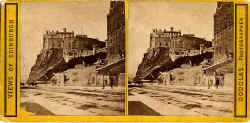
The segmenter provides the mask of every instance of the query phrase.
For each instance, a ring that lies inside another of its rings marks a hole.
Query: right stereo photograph
[[[233,116],[234,84],[234,2],[210,2],[152,1],[132,1],[128,2],[128,74],[129,78],[128,85],[128,115],[141,115],[156,116],[160,115],[167,116]]]

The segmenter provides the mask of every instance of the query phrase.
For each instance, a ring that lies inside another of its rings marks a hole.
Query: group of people
[[[224,75],[221,73],[214,71],[216,72],[209,73],[205,73],[201,75],[203,76],[197,75],[198,78],[200,78],[193,81],[198,81],[199,85],[200,84],[206,85],[207,83],[208,89],[209,89],[213,87],[214,85],[217,88],[219,88],[219,86],[223,87],[224,85]],[[172,84],[173,80],[173,73],[171,72],[160,72],[160,74],[158,78],[159,82],[159,84],[162,84],[167,85],[168,82],[171,86],[173,83]]]
[[[106,78],[104,81],[102,87],[103,85],[103,90],[107,84],[108,86],[109,85],[112,90],[114,88],[112,87],[116,84],[114,83],[116,79],[114,75],[113,74],[112,76],[110,72],[108,77],[110,78],[108,78],[110,83],[108,85],[108,80]]]
[[[167,85],[167,83],[172,84],[173,78],[173,73],[172,72],[166,73],[168,72],[160,72],[159,80],[160,80],[159,84],[162,84]]]
[[[213,86],[213,85],[217,88],[219,88],[219,86],[223,87],[224,85],[224,75],[215,71],[214,73],[209,75],[205,75],[206,77],[205,76],[205,81],[207,81],[208,89],[212,88]]]

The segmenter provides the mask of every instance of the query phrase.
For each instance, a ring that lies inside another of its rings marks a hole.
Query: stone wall
[[[170,30],[162,29],[164,30],[160,29],[153,29],[153,31],[154,32],[150,33],[150,48],[154,48],[161,47],[169,48],[170,46],[171,39],[176,38],[180,36],[181,36],[181,32],[179,31],[174,31],[173,27],[171,27]]]
[[[68,61],[73,58],[82,56],[91,55],[93,54],[93,48],[94,50],[98,49],[106,47],[105,46],[105,42],[101,41],[97,40],[99,39],[91,38],[87,37],[87,35],[74,35],[74,32],[68,32],[65,27],[64,30],[62,32],[58,31],[46,31],[46,32],[43,36],[43,50],[56,49],[63,49],[63,57],[64,57],[66,61]]]
[[[181,50],[185,49],[185,50],[189,49],[190,50],[199,50],[201,45],[203,45],[206,47],[210,47],[212,46],[212,42],[207,41],[204,39],[196,37],[192,34],[184,34],[182,35],[180,31],[174,31],[172,27],[170,31],[168,31],[165,29],[163,30],[153,29],[153,31],[154,32],[150,33],[150,49],[161,47],[169,48],[174,49]]]
[[[234,3],[232,2],[217,2],[217,7],[216,12],[214,16],[214,63],[218,63],[222,61],[224,59],[231,57],[231,58],[233,57],[234,49]]]
[[[174,37],[171,41],[171,45],[170,47],[171,49],[184,50],[199,50],[201,46],[202,45],[207,48],[212,46],[212,42],[206,41],[206,40],[201,38],[195,37],[192,35],[182,35],[182,36],[175,38]]]
[[[125,23],[124,18],[125,20],[124,9],[124,2],[122,1],[111,1],[109,13],[107,16],[107,60],[110,64],[111,63],[120,59],[125,56]]]

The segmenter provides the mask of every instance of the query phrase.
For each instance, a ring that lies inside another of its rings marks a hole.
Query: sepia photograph
[[[21,65],[21,109],[31,113],[31,115],[77,115],[104,116],[125,115],[125,22],[124,1],[102,1],[95,0],[91,1],[33,1],[20,2],[20,23]]]
[[[234,72],[234,6],[233,2],[177,2],[171,1],[132,1],[128,2],[128,24],[128,107],[128,115],[167,116],[233,116]]]

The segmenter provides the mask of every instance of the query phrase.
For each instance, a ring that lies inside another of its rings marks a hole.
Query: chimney
[[[167,32],[165,28],[164,29],[164,33],[166,33]]]
[[[174,29],[174,28],[172,26],[170,29],[172,33]]]
[[[115,6],[115,1],[111,1],[111,5],[110,8],[114,8]]]
[[[63,28],[63,32],[66,32],[68,30],[65,28]]]

